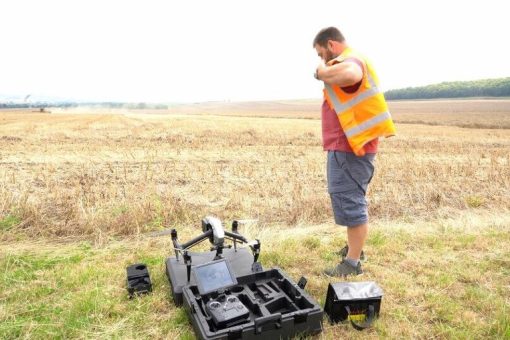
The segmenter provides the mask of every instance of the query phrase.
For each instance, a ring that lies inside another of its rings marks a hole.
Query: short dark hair
[[[331,40],[339,42],[343,42],[346,40],[345,39],[341,32],[335,27],[328,27],[323,29],[316,35],[316,36],[313,42],[313,46],[314,48],[317,44],[318,45],[322,47],[326,47],[329,40]]]

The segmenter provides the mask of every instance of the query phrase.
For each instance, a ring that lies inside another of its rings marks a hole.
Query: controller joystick
[[[243,303],[235,296],[229,296],[225,298],[225,296],[221,296],[207,303],[206,308],[212,319],[214,323],[217,327],[222,327],[234,325],[246,321],[249,315],[249,311]]]

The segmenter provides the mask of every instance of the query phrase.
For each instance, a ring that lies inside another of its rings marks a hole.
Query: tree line
[[[443,82],[441,83],[418,87],[412,87],[390,90],[385,93],[385,97],[390,100],[407,99],[421,99],[444,98],[475,97],[510,97],[510,77],[505,78],[489,79],[470,81]]]

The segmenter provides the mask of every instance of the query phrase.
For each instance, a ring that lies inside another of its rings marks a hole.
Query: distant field
[[[18,111],[0,111],[0,338],[82,337],[87,338],[193,338],[185,312],[173,306],[162,266],[164,258],[170,254],[168,237],[150,238],[145,234],[176,226],[184,239],[198,233],[200,217],[212,213],[227,221],[233,218],[257,219],[241,229],[251,237],[263,240],[262,264],[281,267],[297,280],[303,274],[309,279],[309,292],[323,304],[328,280],[321,273],[322,268],[338,261],[334,253],[343,244],[344,230],[333,225],[325,178],[325,157],[320,145],[319,101],[306,100],[290,102],[203,104],[175,107],[167,111],[122,111],[52,110],[51,115]],[[383,314],[372,330],[358,334],[346,325],[331,326],[325,322],[324,338],[332,339],[358,336],[362,338],[510,338],[510,100],[460,100],[456,101],[390,102],[390,107],[397,122],[398,136],[381,141],[375,176],[368,193],[373,228],[366,249],[369,258],[363,280],[375,280],[384,288]],[[154,295],[129,302],[125,296],[124,266],[137,261],[148,262],[156,284]]]
[[[501,99],[466,99],[399,101],[390,101],[389,104],[391,112],[398,123],[458,126],[458,127],[508,129],[510,128],[510,99],[505,98]],[[234,103],[216,102],[180,105],[171,106],[169,110],[144,110],[145,113],[160,114],[186,114],[267,117],[320,119],[320,111],[321,101],[316,99],[303,100],[260,102],[250,102]],[[138,110],[111,109],[99,111],[105,113],[138,113]],[[81,108],[68,110],[53,110],[60,113],[73,112],[87,113],[91,110]]]

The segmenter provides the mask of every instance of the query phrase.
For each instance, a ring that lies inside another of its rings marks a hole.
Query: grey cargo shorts
[[[350,227],[360,225],[368,222],[367,202],[365,197],[368,185],[372,178],[374,171],[374,164],[375,154],[366,154],[365,156],[359,157],[352,153],[336,151],[328,151],[327,156],[327,173],[328,191],[330,195],[332,204],[333,212],[336,224]]]

